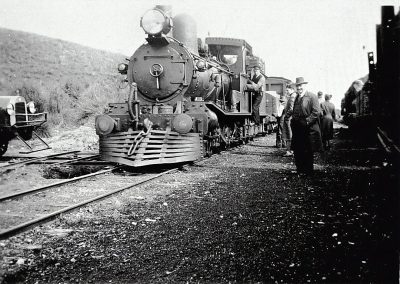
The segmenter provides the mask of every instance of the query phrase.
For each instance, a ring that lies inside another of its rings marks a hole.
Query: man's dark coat
[[[306,91],[302,99],[301,105],[302,111],[305,117],[304,122],[308,129],[308,138],[313,152],[322,150],[322,146],[321,133],[319,122],[320,109],[319,104],[318,97],[314,94],[308,91]],[[294,135],[292,138],[292,148],[296,150],[296,147],[304,147],[304,141],[298,141]],[[295,100],[295,105],[299,99],[300,100],[299,94]]]

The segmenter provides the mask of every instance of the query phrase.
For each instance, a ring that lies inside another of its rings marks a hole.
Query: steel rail
[[[121,192],[125,190],[145,183],[162,176],[166,174],[174,172],[179,169],[172,169],[156,175],[139,182],[131,184],[122,188],[117,189],[112,191],[79,203],[65,208],[41,217],[4,230],[0,231],[0,239],[4,239],[8,238],[28,229],[33,226],[40,224],[55,217],[59,215],[83,206],[96,201],[100,200],[117,193]]]
[[[110,169],[104,170],[103,170],[85,175],[79,176],[74,178],[68,179],[50,184],[22,191],[19,191],[11,194],[5,195],[0,196],[0,201],[1,201],[25,195],[53,187],[73,182],[90,177],[110,172],[114,170],[123,167],[121,166],[117,166]]]
[[[100,156],[99,154],[94,154],[96,155],[89,155],[91,156],[84,157],[73,159],[66,161],[58,162],[51,165],[58,165],[72,163],[79,161],[85,160],[93,158],[96,158]]]
[[[2,166],[0,166],[0,169],[2,169],[10,167],[17,165],[22,165],[41,160],[45,160],[49,158],[65,155],[70,154],[77,153],[81,151],[68,151],[70,152],[66,152],[49,155],[41,157],[33,158],[30,159],[25,161],[17,162]]]

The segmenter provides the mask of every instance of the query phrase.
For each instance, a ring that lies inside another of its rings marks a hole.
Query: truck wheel
[[[0,141],[0,157],[7,151],[8,145],[8,141]]]

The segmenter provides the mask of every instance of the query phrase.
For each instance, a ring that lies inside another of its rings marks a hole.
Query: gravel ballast
[[[1,274],[4,283],[127,283],[268,282],[287,283],[328,282],[357,282],[392,283],[398,281],[398,258],[396,237],[397,223],[398,194],[395,190],[395,176],[377,148],[362,149],[336,138],[332,150],[318,157],[315,162],[315,174],[311,177],[297,175],[291,158],[281,156],[285,151],[274,147],[274,136],[270,135],[188,166],[184,166],[181,171],[165,176],[158,180],[63,216],[55,221],[15,237],[0,242]]]

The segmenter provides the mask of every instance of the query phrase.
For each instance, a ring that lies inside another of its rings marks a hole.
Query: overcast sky
[[[265,60],[267,76],[280,76],[293,80],[301,76],[309,82],[308,89],[314,92],[320,91],[333,94],[333,101],[339,108],[341,99],[352,81],[368,73],[367,51],[375,51],[375,25],[380,23],[380,5],[394,5],[397,14],[400,1],[390,0],[250,0],[243,1],[235,0],[188,0],[155,1],[123,0],[114,1],[105,0],[0,0],[0,27],[31,32],[78,43],[100,49],[131,55],[137,47],[144,43],[144,33],[139,24],[141,15],[156,4],[172,4],[174,14],[185,13],[193,16],[197,23],[198,36],[204,39],[207,35],[240,38],[245,39],[253,48],[253,52]]]

